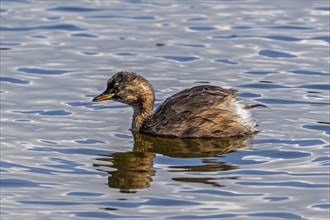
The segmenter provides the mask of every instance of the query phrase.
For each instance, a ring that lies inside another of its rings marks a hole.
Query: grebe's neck
[[[153,102],[142,102],[135,105],[133,107],[134,111],[133,116],[131,128],[131,130],[138,133],[143,124],[153,113],[154,112],[153,107]]]

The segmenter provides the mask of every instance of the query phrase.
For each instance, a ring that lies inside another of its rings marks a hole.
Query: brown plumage
[[[257,106],[245,106],[236,100],[237,90],[231,89],[225,89],[220,87],[207,85],[198,86],[184,90],[168,98],[154,111],[153,106],[155,98],[153,89],[149,82],[141,76],[131,72],[119,72],[109,79],[107,85],[107,89],[101,94],[93,99],[94,102],[110,100],[118,101],[129,105],[133,107],[134,111],[131,129],[133,131],[155,136],[184,137],[224,137],[239,136],[251,134],[257,132],[255,121],[248,109],[252,108]]]

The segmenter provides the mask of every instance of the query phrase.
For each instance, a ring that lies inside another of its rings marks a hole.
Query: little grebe
[[[154,111],[153,108],[155,97],[153,89],[150,83],[141,76],[131,72],[122,71],[117,73],[108,80],[106,90],[101,94],[93,99],[93,103],[106,100],[112,100],[124,103],[133,107],[134,111],[131,129],[132,131],[155,136],[182,137],[226,137],[247,135],[257,132],[255,120],[248,110],[259,105],[245,106],[236,100],[237,90],[233,89],[225,89],[217,86],[203,85],[184,90],[168,98]]]

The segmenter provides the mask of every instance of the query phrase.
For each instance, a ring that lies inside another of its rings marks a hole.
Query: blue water
[[[330,205],[329,152],[330,119],[329,110],[330,71],[329,62],[329,25],[330,8],[327,1],[284,1],[242,1],[138,1],[134,0],[108,1],[64,1],[6,0],[1,2],[1,77],[1,164],[1,219],[110,219],[114,218],[167,219],[329,219]],[[253,137],[225,140],[162,140],[139,135],[134,137],[129,131],[132,109],[122,104],[114,102],[91,103],[91,99],[104,90],[108,77],[121,70],[133,71],[142,75],[152,83],[156,93],[156,107],[171,95],[183,89],[198,85],[207,84],[239,89],[239,98],[246,104],[263,104],[269,107],[254,109],[260,132]]]

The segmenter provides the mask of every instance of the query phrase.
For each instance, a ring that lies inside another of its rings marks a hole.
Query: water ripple
[[[243,72],[247,74],[260,75],[269,75],[277,72],[271,71],[246,71],[248,72]]]
[[[324,209],[328,209],[326,210],[330,209],[330,204],[329,203],[327,204],[317,204],[312,206],[313,208]]]
[[[44,187],[45,183],[41,183],[28,180],[16,179],[1,179],[0,184],[1,188],[2,187],[8,188],[6,187],[15,188],[36,188],[34,187],[41,188],[50,188],[45,186]]]
[[[82,51],[84,52],[80,52],[84,55],[91,56],[97,56],[101,54],[102,53],[90,51]]]
[[[35,114],[47,116],[64,116],[71,115],[72,113],[65,110],[34,110],[30,111],[13,111],[14,113],[27,114]]]
[[[212,31],[217,30],[217,28],[210,26],[195,26],[191,27],[188,27],[189,30],[196,31]]]
[[[250,196],[260,196],[264,195],[259,193],[258,194],[254,193],[243,193],[245,194],[236,193],[228,191],[216,190],[194,190],[190,191],[181,191],[184,193],[189,193],[196,194],[194,193],[208,194],[218,196],[227,196],[231,197],[232,196],[237,197],[235,196],[241,197],[245,197],[245,196],[249,197]]]
[[[250,98],[258,98],[263,96],[260,94],[249,92],[242,92],[238,94],[239,97]]]
[[[195,202],[183,200],[175,199],[156,198],[150,197],[144,197],[145,201],[141,202],[130,202],[131,205],[128,205],[127,202],[96,202],[95,204],[107,206],[122,207],[138,208],[137,207],[146,205],[147,206],[182,206],[193,205],[197,205],[201,204],[199,202]],[[45,203],[44,201],[33,200],[27,201],[29,200],[18,201],[23,204],[44,205],[66,206],[69,205],[75,205],[92,204],[90,203],[85,201],[81,202],[77,202],[57,201],[50,201]]]
[[[149,15],[143,16],[130,16],[114,15],[96,15],[94,16],[87,16],[84,18],[101,19],[123,19],[127,20],[125,19],[132,20],[156,20],[156,16],[150,16],[152,15],[148,16]]]
[[[189,62],[194,61],[199,59],[198,57],[192,56],[157,56],[168,60],[172,60],[180,62]]]
[[[291,42],[301,41],[301,39],[293,37],[286,36],[276,35],[271,35],[269,36],[263,36],[263,37],[268,39],[277,40]]]
[[[288,219],[290,219],[301,220],[306,219],[301,216],[297,215],[293,213],[287,212],[260,212],[256,213],[253,213],[247,214],[248,216],[255,217],[269,217],[273,218]]]
[[[136,53],[128,52],[123,52],[119,53],[115,53],[114,55],[121,56],[137,56],[137,54]]]
[[[107,143],[105,141],[90,139],[87,139],[83,140],[76,140],[75,142],[82,144],[92,144]]]
[[[288,25],[281,25],[277,26],[271,26],[267,28],[275,29],[279,29],[292,30],[310,30],[314,29],[314,28],[306,26],[302,26]]]
[[[70,196],[79,196],[77,197],[82,196],[86,197],[85,196],[89,197],[89,196],[93,197],[98,196],[102,196],[105,194],[101,193],[87,192],[73,191],[68,193],[65,195]]]
[[[265,197],[262,199],[268,200],[272,202],[275,202],[287,200],[290,198],[288,197]]]
[[[56,152],[64,154],[73,155],[73,154],[90,155],[110,155],[114,152],[107,150],[98,150],[94,148],[73,148],[75,147],[67,148],[63,148],[55,147],[57,148],[43,147],[35,147],[30,149],[31,151],[48,152]]]
[[[79,13],[82,12],[86,12],[101,11],[105,9],[95,8],[78,7],[68,6],[61,6],[63,7],[58,7],[47,9],[49,11],[58,11],[71,12],[75,12]]]
[[[265,104],[280,105],[287,105],[285,104],[294,105],[299,105],[297,104],[304,105],[314,105],[329,106],[330,104],[330,103],[326,102],[319,102],[301,101],[296,100],[278,99],[264,98],[260,98],[255,100],[261,102]]]
[[[254,140],[254,143],[257,144],[271,143],[276,144],[282,144],[293,145],[297,145],[301,147],[311,146],[315,146],[325,144],[325,142],[321,140],[317,139],[303,139],[299,140],[283,139],[260,139],[258,140]]]
[[[245,213],[241,214],[225,213],[219,214],[199,215],[177,215],[166,219],[230,219],[239,217],[246,218],[246,216],[253,217],[267,217],[281,219],[288,219],[303,220],[304,218],[300,216],[293,213],[287,212],[259,212],[257,213]]]
[[[271,158],[291,159],[302,158],[306,157],[311,156],[311,153],[307,152],[292,151],[274,150],[262,150],[264,151],[256,152],[254,155],[266,157]]]
[[[5,82],[7,82],[13,84],[29,84],[30,82],[31,81],[19,79],[18,78],[8,77],[0,77],[0,81]]]
[[[197,21],[204,21],[208,19],[209,18],[203,17],[192,17],[194,18],[189,18],[187,21],[189,22],[194,21],[192,22]]]
[[[112,214],[107,211],[106,212],[98,211],[79,211],[75,212],[72,212],[71,214],[76,217],[81,217],[89,219],[95,218],[106,219],[112,219],[123,218],[123,216],[119,215]],[[128,217],[133,218],[141,218],[141,216],[131,216],[131,215]],[[112,209],[115,210],[117,209]]]
[[[73,101],[75,102],[71,102],[65,103],[68,105],[74,107],[83,107],[95,110],[111,109],[118,108],[129,108],[126,106],[121,104],[103,105],[93,103],[89,101],[90,102],[78,101]],[[89,97],[94,97],[97,95],[95,94],[96,95],[92,95]]]
[[[239,181],[241,182],[236,182],[236,184],[250,186],[265,186],[263,187],[272,186],[290,187],[299,188],[329,188],[330,186],[329,184],[325,184],[311,183],[300,181],[294,181],[276,182],[252,182],[254,181],[249,182]]]
[[[291,73],[305,75],[310,75],[321,76],[325,76],[329,77],[330,75],[330,73],[320,72],[305,70],[294,70],[290,71]]]
[[[320,164],[321,165],[325,166],[329,166],[330,164],[330,156],[321,156],[317,158],[310,162],[316,162]]]
[[[328,11],[330,11],[330,7],[316,7],[315,10]]]
[[[89,38],[98,38],[98,36],[92,34],[84,33],[78,33],[76,34],[72,34],[69,36],[74,37]]]
[[[322,90],[330,90],[330,84],[305,84],[307,85],[302,85],[295,87],[298,88],[305,88],[309,89]]]
[[[217,62],[226,64],[235,65],[240,64],[236,62],[228,59],[216,59],[218,60],[214,60],[214,62]]]
[[[288,53],[279,51],[271,50],[261,50],[259,53],[259,55],[271,58],[293,58],[298,56]]]
[[[203,44],[189,44],[181,43],[179,44],[175,44],[178,46],[189,47],[200,48],[204,48],[207,46]],[[160,45],[163,46],[165,45]]]
[[[43,26],[27,27],[0,27],[0,30],[3,31],[25,31],[42,30],[55,30],[72,31],[79,31],[86,30],[75,25],[69,24],[59,24],[57,25],[47,25]]]
[[[293,42],[299,42],[305,40],[318,40],[323,41],[327,43],[330,43],[330,36],[321,36],[306,38],[299,38],[290,36],[282,35],[238,35],[232,34],[232,35],[225,36],[227,35],[220,35],[212,36],[213,39],[221,39],[225,40],[232,39],[243,39],[250,38],[254,39],[258,38],[272,40],[276,41]],[[247,26],[246,29],[248,29]]]
[[[31,74],[52,75],[60,75],[68,73],[73,71],[63,70],[59,70],[43,69],[37,68],[23,67],[19,67],[21,68],[17,68],[17,71]]]
[[[288,88],[287,86],[279,85],[271,83],[255,83],[251,84],[247,84],[241,85],[238,87],[246,88],[250,88],[267,89],[277,89]]]
[[[330,125],[316,125],[310,124],[312,125],[303,125],[302,127],[307,129],[310,130],[323,131],[325,134],[330,135]]]
[[[312,40],[320,40],[330,44],[330,36],[318,36],[320,37],[315,37],[309,38]]]

